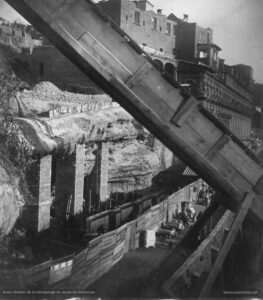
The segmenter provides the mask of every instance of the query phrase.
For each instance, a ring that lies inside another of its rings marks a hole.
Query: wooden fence
[[[114,266],[128,251],[138,249],[141,231],[158,228],[162,222],[165,222],[172,218],[172,214],[181,207],[181,202],[189,200],[190,193],[193,186],[199,187],[201,182],[200,180],[187,186],[183,189],[166,198],[164,201],[154,206],[150,207],[152,201],[146,199],[143,201],[137,201],[137,205],[141,206],[142,210],[147,209],[138,218],[98,237],[89,242],[88,248],[73,256],[60,259],[56,261],[49,261],[29,269],[23,271],[26,285],[30,287],[36,285],[39,287],[51,289],[84,289],[93,283]],[[105,225],[105,218],[109,219],[109,212],[105,212],[89,218],[97,227],[99,219]],[[123,208],[123,214],[124,218],[128,216],[127,210],[130,206],[126,204],[119,208]]]
[[[233,221],[234,215],[231,211],[226,211],[224,215],[220,219],[215,227],[207,237],[200,245],[187,259],[166,282],[162,285],[162,289],[164,290],[166,294],[172,297],[176,295],[180,297],[179,291],[182,291],[183,288],[189,288],[192,283],[192,278],[199,278],[204,273],[208,273],[214,263],[215,257],[220,250],[223,244],[229,229]]]

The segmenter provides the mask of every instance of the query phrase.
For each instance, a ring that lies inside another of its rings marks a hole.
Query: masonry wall
[[[80,213],[83,209],[83,201],[84,181],[84,170],[85,150],[85,146],[83,145],[77,145],[76,148],[76,155],[75,168],[74,193],[74,201],[72,205],[72,210],[71,210],[73,214],[76,214]]]
[[[108,168],[109,154],[109,150],[108,143],[107,142],[103,142],[98,145],[99,154],[99,192],[100,202],[104,202],[107,200],[108,186]]]
[[[67,155],[57,158],[56,163],[55,200],[54,204],[56,209],[56,214],[59,216],[64,216],[67,214],[75,215],[82,211],[83,205],[84,174],[84,163],[85,149],[83,145],[77,145],[76,150],[72,155]]]
[[[173,33],[173,25],[176,23],[171,20],[168,20],[166,16],[161,14],[158,14],[153,11],[146,11],[136,7],[136,3],[126,0],[111,0],[107,2],[102,2],[99,4],[104,10],[119,26],[139,44],[143,44],[154,49],[158,50],[162,49],[162,51],[168,53],[173,54],[175,47],[175,36]],[[135,17],[135,11],[140,15],[139,22],[136,22]],[[167,23],[171,23],[171,31],[169,34],[167,31]],[[153,18],[157,19],[156,29],[153,28]]]
[[[100,1],[98,4],[98,5],[119,27],[121,23],[121,1],[119,0],[111,0],[109,1]]]
[[[74,196],[75,168],[75,154],[70,155],[67,155],[63,157],[58,157],[56,160],[56,170],[55,193],[55,203],[54,203],[56,210],[56,216],[64,216],[70,213],[70,209],[72,201]]]
[[[21,48],[29,48],[32,46],[33,42],[31,36],[27,31],[27,27],[19,24],[18,23],[16,27],[14,24],[6,24],[0,21],[0,40],[2,44],[13,46],[11,47],[16,47],[21,50]]]
[[[35,83],[43,81],[50,81],[63,90],[68,90],[74,92],[84,92],[92,94],[98,94],[103,93],[101,89],[90,79],[81,71],[68,59],[59,51],[53,46],[44,46],[38,47],[33,50],[32,54],[21,54],[16,56],[16,67],[18,74],[22,76],[22,80],[26,76],[25,73],[27,70],[27,78],[29,78]]]
[[[210,112],[239,138],[244,141],[249,140],[251,132],[252,121],[251,100],[252,95],[248,93],[244,93],[244,89],[241,86],[238,93],[238,86],[236,82],[236,88],[232,88],[226,85],[225,82],[220,80],[207,72],[203,73],[192,72],[191,74],[187,68],[178,74],[179,82],[182,83],[191,83],[190,87],[192,94],[198,98],[203,100],[204,107]]]
[[[253,127],[256,128],[263,129],[263,84],[254,84],[253,89],[253,106],[256,107],[256,106],[260,108],[261,108],[261,112],[254,111],[253,122]]]
[[[28,188],[31,194],[31,198],[29,199],[25,209],[23,212],[22,219],[23,224],[27,230],[34,232],[39,232],[45,229],[49,228],[50,222],[51,191],[51,166],[52,160],[51,156],[47,156],[42,158],[30,166],[30,168],[27,172],[26,178],[27,182]]]
[[[176,58],[189,61],[193,61],[195,56],[196,46],[196,23],[195,23],[178,22],[178,24],[176,32]]]
[[[205,28],[198,25],[196,25],[196,43],[200,43],[209,44],[213,42],[213,33],[212,29],[208,28]]]

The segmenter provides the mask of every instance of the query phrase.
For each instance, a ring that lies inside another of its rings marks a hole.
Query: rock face
[[[10,55],[7,51],[4,46],[1,45],[1,42],[0,44],[0,73],[10,73],[8,74],[12,73],[12,69],[8,63],[7,62],[9,61]]]
[[[106,95],[95,96],[76,94],[61,91],[50,83],[45,82],[37,85],[31,90],[18,91],[15,98],[17,102],[18,110],[14,122],[16,130],[13,134],[17,135],[30,154],[37,157],[41,156],[52,155],[55,160],[57,156],[73,153],[77,144],[85,144],[85,175],[84,182],[93,182],[98,173],[98,145],[102,142],[108,142],[108,194],[120,193],[125,194],[136,191],[140,191],[150,187],[153,176],[172,164],[172,154],[127,112],[119,106],[109,105],[100,110],[100,103],[110,103],[111,99]],[[19,197],[17,192],[7,188],[8,196],[4,190],[6,184],[1,192],[3,205],[9,205],[2,210],[6,213],[8,222],[5,226],[5,232],[9,231],[18,216],[19,208]],[[90,108],[86,111],[62,114],[55,117],[49,117],[42,114],[47,110],[88,104]]]
[[[5,236],[10,232],[19,216],[21,209],[24,204],[23,198],[20,193],[17,185],[18,179],[14,179],[8,174],[7,169],[3,166],[3,162],[0,158],[0,235]]]
[[[134,139],[132,140],[128,140],[116,143],[110,143],[109,150],[109,180],[111,184],[111,192],[115,193],[118,192],[130,192],[134,190],[141,190],[150,186],[152,178],[155,175],[162,169],[160,157],[159,153],[163,150],[159,147],[152,148],[147,143],[147,139],[143,140]]]
[[[171,165],[172,161],[172,153],[168,150],[157,140],[152,137],[146,129],[142,126],[128,113],[120,107],[112,107],[114,108],[90,110],[84,113],[66,115],[55,118],[39,117],[18,118],[16,121],[28,142],[32,148],[32,153],[44,155],[56,152],[73,152],[77,143],[86,143],[85,176],[89,176],[96,167],[96,159],[97,143],[106,140],[109,144],[109,188],[110,192],[127,192],[144,189],[150,186],[152,178],[160,171]],[[49,82],[42,82],[34,87],[32,90],[25,90],[17,94],[17,98],[20,105],[24,107],[26,112],[38,114],[43,112],[43,109],[59,108],[59,106],[69,106],[89,104],[91,103],[95,105],[104,101],[112,102],[108,95],[84,95],[71,93],[62,91]]]

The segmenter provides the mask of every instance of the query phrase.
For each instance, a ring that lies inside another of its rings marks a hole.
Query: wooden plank
[[[130,242],[129,248],[130,250],[134,250],[136,249],[135,245],[136,235],[136,231],[137,223],[135,222],[131,224]]]
[[[233,167],[248,180],[251,184],[256,185],[256,184],[261,176],[263,176],[263,172],[262,168],[248,157],[244,151],[240,148],[236,147],[233,141],[229,141],[223,148],[220,152],[221,154]]]
[[[258,194],[263,194],[263,175],[258,181],[254,189]]]
[[[239,187],[239,192],[243,194],[244,193],[249,190],[251,190],[251,185],[249,181],[234,168],[233,167],[232,163],[229,162],[226,158],[221,155],[221,152],[218,152],[216,156],[214,157],[212,162],[215,168],[224,176],[225,180],[233,186]]]
[[[241,205],[240,209],[235,218],[221,250],[216,260],[202,289],[199,295],[198,294],[198,299],[202,299],[206,297],[207,297],[220,270],[227,256],[227,255],[233,244],[241,226],[245,218],[254,198],[254,194],[248,194]]]
[[[210,148],[207,154],[206,153],[206,157],[210,162],[210,160],[214,160],[213,159],[217,154],[225,145],[225,144],[229,142],[230,138],[230,137],[224,134],[221,137],[215,144],[211,149]]]
[[[185,259],[184,263],[180,265],[180,266],[170,278],[162,285],[162,289],[169,295],[172,297],[178,296],[174,293],[174,285],[176,285],[177,280],[183,276],[196,261],[196,260],[200,259],[200,254],[204,252],[209,246],[210,248],[211,241],[215,238],[229,218],[232,218],[233,213],[229,211],[226,211],[224,215],[221,218],[213,230],[206,239],[204,239],[197,249],[190,255]]]
[[[198,107],[200,104],[201,103],[194,98],[193,97],[189,97],[185,102],[181,104],[181,105],[176,112],[171,121],[171,122],[180,127],[187,121],[198,108]]]
[[[205,149],[207,150],[211,148],[222,136],[223,132],[214,124],[209,122],[204,122],[201,112],[197,111],[190,119],[188,119],[187,123],[194,132],[199,135],[205,139],[207,145],[210,145]]]

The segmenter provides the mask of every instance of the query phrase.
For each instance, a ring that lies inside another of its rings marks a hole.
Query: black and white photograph
[[[0,300],[99,300],[238,299],[263,300],[263,6],[263,0],[16,0],[0,0]]]

